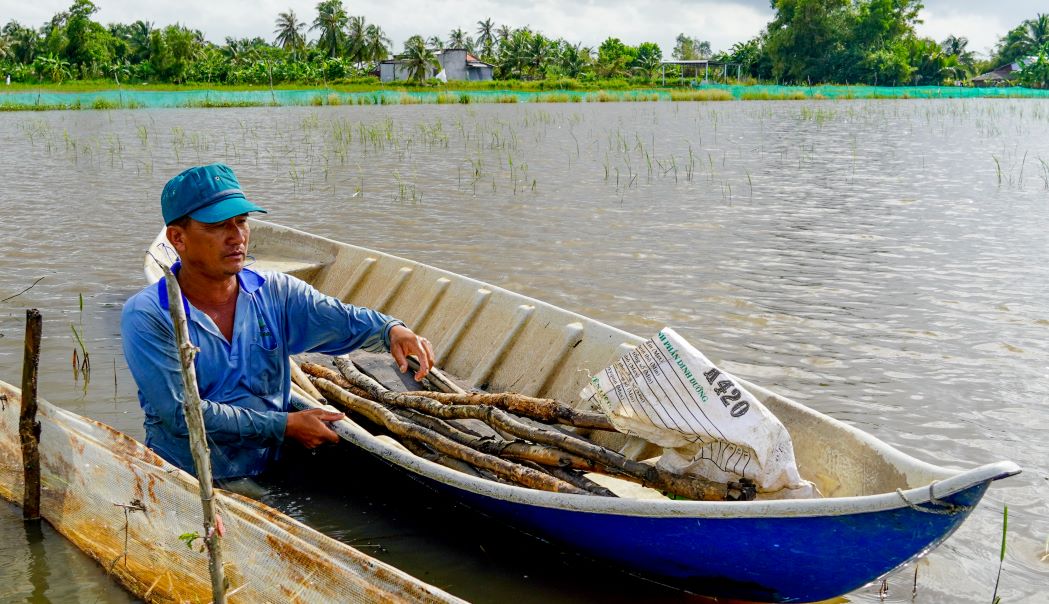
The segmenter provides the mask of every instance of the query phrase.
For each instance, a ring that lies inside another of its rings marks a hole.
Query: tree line
[[[272,37],[226,38],[222,45],[205,40],[202,32],[178,24],[159,26],[147,21],[103,25],[93,18],[99,7],[90,0],[77,0],[36,29],[10,20],[0,31],[0,71],[18,82],[51,82],[110,79],[117,83],[134,82],[249,84],[374,82],[378,63],[392,56],[392,41],[378,24],[368,23],[363,16],[350,16],[341,0],[323,0],[316,5],[316,17],[306,22],[291,10],[277,14]],[[678,35],[670,56],[679,60],[705,59],[733,65],[727,73],[747,80],[796,84],[811,83],[924,85],[965,82],[974,75],[1003,64],[1021,63],[1020,82],[1036,86],[1049,86],[1049,15],[1037,14],[1003,35],[989,60],[977,60],[964,37],[951,36],[940,42],[915,34],[920,0],[772,0],[773,19],[759,35],[716,53],[700,36]],[[528,27],[497,25],[489,17],[466,29],[456,28],[445,34],[413,35],[396,56],[405,62],[410,78],[421,82],[436,64],[436,55],[442,48],[462,48],[494,66],[496,80],[568,79],[583,82],[621,80],[636,84],[650,84],[662,75],[663,52],[659,45],[649,41],[632,46],[611,35],[596,48],[545,35]],[[666,74],[676,79],[680,72],[671,65]]]

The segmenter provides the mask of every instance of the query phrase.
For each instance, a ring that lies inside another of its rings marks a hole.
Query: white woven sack
[[[760,493],[776,493],[778,497],[811,497],[816,495],[813,485],[801,478],[796,465],[791,438],[783,424],[729,374],[719,369],[700,352],[670,328],[664,328],[657,335],[591,378],[591,382],[580,395],[597,403],[621,432],[639,437],[665,448],[656,465],[674,472],[695,475],[723,483],[746,477],[755,481]]]

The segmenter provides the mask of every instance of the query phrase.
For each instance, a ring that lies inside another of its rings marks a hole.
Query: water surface
[[[45,315],[40,393],[52,402],[142,438],[141,415],[120,349],[119,314],[123,301],[143,285],[141,255],[160,227],[159,192],[167,179],[189,165],[221,160],[233,166],[250,196],[269,210],[268,220],[425,262],[532,296],[648,337],[669,324],[725,368],[871,433],[908,453],[934,463],[964,468],[1008,458],[1025,467],[1023,475],[995,484],[962,529],[919,564],[917,602],[989,602],[997,571],[1003,507],[1009,506],[1009,544],[999,591],[1005,602],[1041,601],[1049,585],[1049,438],[1049,304],[1045,297],[1049,271],[1049,106],[1044,100],[976,100],[320,107],[0,114],[0,226],[0,300],[41,282],[0,307],[0,380],[20,380],[24,307],[39,307]],[[522,573],[521,558],[489,555],[491,526],[446,528],[403,504],[424,497],[411,487],[339,467],[349,487],[312,496],[295,489],[267,495],[290,514],[456,594],[478,601],[676,598],[680,596],[547,550],[556,562]],[[103,585],[107,580],[94,566],[75,563],[66,543],[47,530],[40,535],[3,540],[2,557],[28,561],[42,545],[51,568],[74,576],[70,581],[28,581],[24,563],[0,567],[0,583],[18,578],[18,593],[65,601],[80,584]],[[93,370],[87,387],[72,374],[73,325],[84,332]],[[887,601],[910,602],[914,569],[911,565],[889,578]],[[16,508],[8,505],[0,519],[3,530],[23,535]],[[850,601],[879,602],[877,584],[848,595]],[[112,589],[95,599],[122,601]],[[565,573],[586,578],[569,588]]]

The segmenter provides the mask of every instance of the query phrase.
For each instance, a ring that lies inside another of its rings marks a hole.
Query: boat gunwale
[[[472,476],[446,467],[384,442],[350,419],[345,418],[334,423],[335,432],[353,444],[386,461],[429,479],[476,494],[514,503],[589,513],[664,518],[788,518],[836,516],[887,511],[926,504],[932,499],[940,500],[977,485],[1020,473],[1020,469],[1014,462],[1000,461],[952,474],[942,480],[904,490],[872,495],[811,499],[736,501],[643,500],[542,491]],[[293,403],[302,408],[323,406],[293,394]],[[929,513],[938,513],[937,509],[929,508]]]

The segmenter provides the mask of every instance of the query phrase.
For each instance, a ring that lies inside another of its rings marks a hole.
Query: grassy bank
[[[532,82],[455,82],[441,85],[387,86],[374,82],[352,83],[326,87],[282,86],[272,87],[249,86],[167,85],[142,85],[119,87],[103,82],[76,82],[42,85],[12,84],[0,93],[0,111],[95,110],[190,107],[195,108],[283,106],[511,103],[645,102],[780,101],[803,100],[882,99],[979,98],[1049,98],[1049,91],[1021,88],[821,86],[732,85],[710,84],[695,88],[631,87],[620,81],[609,82],[619,87],[593,89],[576,87],[577,81],[544,80]]]

